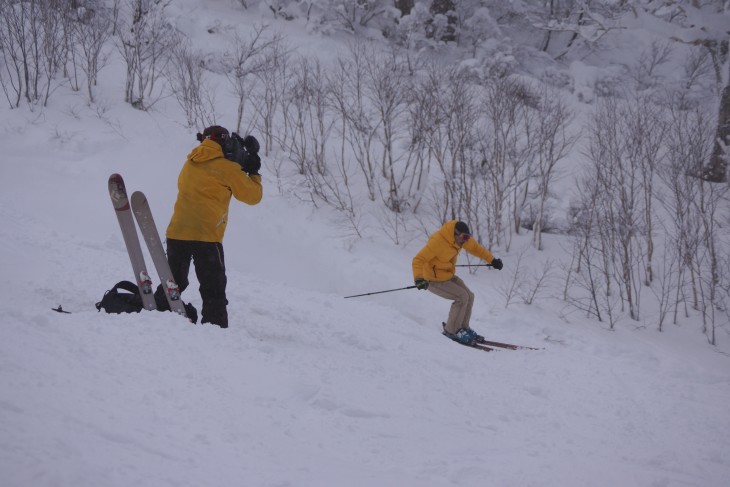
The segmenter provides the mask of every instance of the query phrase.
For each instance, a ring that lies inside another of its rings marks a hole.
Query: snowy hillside
[[[264,200],[254,207],[234,203],[224,245],[226,250],[230,329],[190,324],[170,313],[146,312],[130,315],[99,314],[93,306],[112,285],[133,276],[107,191],[107,176],[121,172],[129,190],[146,193],[161,233],[171,217],[179,168],[195,142],[195,132],[183,127],[171,101],[146,114],[119,101],[123,67],[117,60],[102,72],[99,97],[109,103],[102,116],[74,93],[60,92],[47,110],[0,109],[0,270],[0,485],[9,487],[246,486],[656,486],[722,487],[730,477],[730,336],[721,328],[717,346],[708,345],[698,319],[657,332],[653,323],[626,324],[610,331],[556,299],[543,299],[529,307],[515,302],[506,307],[504,294],[523,250],[531,248],[529,235],[515,239],[512,250],[492,249],[505,263],[505,269],[458,273],[477,295],[471,326],[489,339],[536,347],[541,350],[483,352],[460,346],[439,334],[450,303],[414,289],[352,299],[344,296],[412,285],[411,259],[426,241],[416,232],[400,247],[375,228],[362,240],[348,236],[329,209],[317,209],[277,187],[275,155],[263,163]],[[561,263],[566,242],[559,236],[547,236],[544,251],[527,253],[523,269],[538,268],[549,258]],[[174,4],[193,35],[215,12],[197,15],[192,1]],[[193,272],[183,299],[201,307]],[[309,47],[327,49],[327,38],[317,37]],[[550,296],[560,296],[562,281],[551,282]],[[292,28],[293,39],[306,39],[300,31]],[[53,313],[59,304],[72,314]]]

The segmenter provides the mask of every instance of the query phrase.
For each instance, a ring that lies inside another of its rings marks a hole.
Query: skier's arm
[[[470,238],[463,246],[464,250],[477,257],[491,264],[494,258],[493,254],[488,250],[479,244],[474,238]]]

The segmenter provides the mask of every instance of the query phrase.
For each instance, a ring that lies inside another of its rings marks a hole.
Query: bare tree
[[[702,176],[710,182],[727,182],[728,146],[730,142],[730,35],[726,26],[730,23],[730,12],[725,1],[698,2],[693,0],[668,0],[661,5],[650,2],[635,2],[632,7],[634,13],[653,17],[652,21],[643,24],[654,33],[676,43],[703,47],[710,55],[715,73],[718,98],[717,122],[713,149],[704,166]]]
[[[333,123],[327,103],[327,85],[322,65],[318,60],[312,60],[303,57],[298,60],[289,94],[290,100],[290,108],[287,113],[288,123],[291,130],[291,135],[287,149],[300,174],[308,174],[315,178],[316,174],[325,175],[327,167],[326,151]]]
[[[366,70],[368,57],[373,55],[371,50],[360,43],[350,45],[349,57],[339,57],[336,66],[329,78],[329,87],[330,105],[335,112],[336,121],[334,127],[339,133],[341,139],[340,158],[344,160],[346,146],[357,163],[364,178],[370,200],[375,201],[376,189],[377,160],[374,155],[376,138],[378,132],[377,115],[373,113],[373,109],[367,102],[365,83]]]
[[[340,158],[335,151],[328,157],[328,149],[333,126],[335,119],[328,90],[329,84],[322,64],[317,60],[300,57],[292,68],[292,77],[284,103],[287,108],[284,114],[290,135],[281,141],[286,143],[285,149],[299,174],[303,176],[312,202],[316,205],[323,203],[337,210],[343,219],[342,223],[350,229],[350,236],[361,237],[359,212],[356,211],[355,198],[350,181],[352,177],[349,159],[345,157]]]
[[[637,160],[628,154],[629,144],[624,115],[622,111],[623,103],[618,98],[606,98],[601,101],[593,117],[589,130],[589,150],[588,155],[600,190],[598,194],[601,207],[598,229],[604,236],[606,254],[611,256],[611,264],[617,268],[617,283],[623,299],[628,306],[630,316],[634,321],[639,319],[640,288],[635,272],[641,259],[637,246],[640,234],[641,194],[642,190]]]
[[[695,203],[698,194],[702,194],[702,180],[696,177],[711,150],[712,136],[711,121],[700,107],[693,111],[679,109],[679,104],[669,104],[672,108],[669,120],[666,161],[661,165],[659,173],[666,189],[659,200],[668,213],[673,226],[670,239],[680,263],[676,277],[673,323],[677,323],[680,302],[688,303],[695,309],[700,309],[700,288],[697,277],[698,264],[697,259],[700,253],[702,229],[701,225],[702,219],[697,213],[698,207]]]
[[[328,0],[326,8],[331,18],[338,24],[350,31],[354,32],[358,32],[361,28],[366,27],[377,19],[381,18],[386,19],[395,17],[396,13],[392,0]]]
[[[546,297],[546,290],[551,288],[551,283],[553,279],[554,262],[549,259],[544,262],[542,268],[538,270],[531,270],[522,264],[528,248],[523,248],[518,254],[513,266],[511,270],[512,274],[509,282],[498,290],[505,298],[505,309],[517,297],[521,298],[522,304],[531,305],[536,301]]]
[[[510,76],[488,82],[481,106],[485,117],[484,123],[477,126],[479,132],[476,138],[479,142],[481,179],[486,186],[481,195],[491,198],[488,204],[490,214],[488,218],[489,232],[496,244],[506,243],[508,249],[512,230],[519,232],[522,214],[529,190],[529,180],[534,174],[536,158],[536,140],[534,136],[536,119],[536,112],[533,107],[536,103],[522,83]]]
[[[410,91],[406,94],[408,101],[408,118],[405,124],[408,130],[408,156],[407,167],[411,168],[410,182],[408,193],[414,195],[413,212],[417,210],[428,182],[428,176],[434,156],[434,150],[438,147],[436,133],[440,131],[444,117],[440,109],[440,86],[443,82],[442,70],[432,64],[426,67],[424,75],[419,79],[412,80]]]
[[[97,84],[99,71],[106,65],[109,53],[104,50],[111,35],[112,20],[99,12],[88,14],[79,15],[73,24],[72,36],[73,52],[81,58],[81,70],[85,73],[87,91],[90,103],[95,103],[94,88]]]
[[[165,10],[172,0],[123,0],[120,13],[117,46],[126,64],[125,101],[140,110],[147,110],[163,97],[165,91],[158,83],[164,72],[169,58],[167,54],[171,47],[177,44],[179,35],[167,20]]]
[[[520,294],[523,300],[524,304],[531,305],[537,300],[546,298],[546,292],[552,287],[552,283],[554,276],[554,262],[549,259],[543,262],[542,268],[536,271],[532,272],[528,282],[521,289]]]
[[[480,119],[478,88],[472,75],[466,70],[452,69],[447,75],[444,91],[440,98],[444,124],[443,133],[445,140],[444,152],[439,152],[435,160],[442,173],[442,185],[449,202],[449,218],[454,219],[468,219],[477,232],[479,232],[480,223],[474,210],[476,181],[472,170],[479,166],[482,159],[478,151],[478,134],[476,128]]]
[[[460,70],[453,66],[442,66],[434,65],[429,72],[428,84],[424,87],[431,91],[432,103],[421,104],[421,108],[426,108],[435,118],[420,120],[418,127],[429,126],[424,134],[420,134],[415,137],[425,137],[429,159],[439,171],[438,183],[440,187],[432,189],[432,202],[439,220],[462,219],[469,220],[474,230],[479,231],[479,222],[469,213],[472,209],[471,203],[474,189],[470,171],[473,166],[475,131],[479,116],[479,110],[477,104],[478,90],[467,70]]]
[[[379,139],[383,148],[383,152],[380,164],[383,178],[387,181],[387,190],[383,199],[386,206],[392,211],[399,213],[405,210],[409,203],[410,195],[404,192],[403,179],[409,172],[407,166],[403,168],[398,166],[400,155],[395,153],[398,143],[406,133],[405,126],[405,118],[407,111],[407,93],[409,86],[408,74],[405,65],[394,50],[384,55],[366,56],[366,92],[369,102],[374,108],[374,112],[378,117]]]
[[[573,262],[576,268],[567,274],[565,297],[569,303],[589,316],[595,316],[600,322],[607,321],[613,330],[618,318],[616,309],[618,305],[619,298],[613,295],[612,287],[614,267],[609,258],[611,250],[606,246],[611,243],[606,234],[602,215],[605,211],[600,198],[601,186],[598,182],[593,167],[577,183],[579,200],[573,212],[571,231],[574,240],[573,251]]]
[[[565,158],[573,148],[580,135],[568,133],[568,129],[574,117],[566,103],[555,90],[545,88],[542,93],[536,125],[536,161],[534,178],[536,187],[535,196],[537,208],[533,226],[533,243],[538,250],[542,250],[542,234],[546,221],[546,207],[548,200],[551,196],[551,185],[559,176],[557,167],[559,162]]]
[[[4,75],[1,79],[3,88],[11,108],[19,107],[23,95],[28,102],[37,98],[37,93],[32,92],[31,87],[39,68],[32,55],[33,41],[29,35],[27,25],[34,17],[30,9],[31,4],[24,2],[14,2],[10,0],[1,0],[0,5],[0,11],[2,11],[2,28],[0,28],[0,43],[3,47],[0,52],[3,58]]]
[[[578,240],[575,249],[579,268],[575,273],[575,278],[591,298],[584,302],[583,309],[595,311],[599,320],[606,316],[613,327],[617,319],[615,305],[627,306],[628,315],[634,320],[639,320],[642,295],[640,273],[642,268],[646,270],[646,282],[652,273],[651,258],[653,251],[653,220],[652,199],[654,195],[654,172],[661,161],[660,147],[664,134],[661,118],[648,104],[642,105],[639,100],[624,100],[614,97],[601,99],[588,125],[588,142],[586,155],[590,163],[586,176],[579,186],[581,197],[579,224],[573,227]]]
[[[718,313],[722,308],[723,297],[721,293],[721,283],[726,269],[721,268],[721,263],[727,260],[723,255],[727,255],[727,245],[722,246],[720,240],[721,227],[719,218],[721,209],[727,206],[728,202],[727,195],[730,188],[725,184],[720,185],[701,181],[699,195],[694,198],[695,214],[701,221],[700,243],[699,252],[695,260],[700,293],[700,299],[703,322],[703,331],[707,336],[710,344],[716,345],[716,333],[720,317]]]
[[[229,70],[226,75],[238,100],[237,111],[236,131],[240,133],[246,105],[259,80],[258,75],[267,69],[268,63],[264,53],[278,42],[278,38],[269,38],[265,36],[268,26],[257,26],[246,40],[236,34],[233,57],[229,61]]]
[[[262,69],[256,73],[259,88],[257,99],[252,100],[260,121],[258,125],[262,138],[264,149],[267,154],[272,150],[274,139],[286,140],[288,125],[284,124],[284,133],[275,133],[281,130],[274,126],[277,115],[280,111],[284,113],[286,108],[282,105],[289,90],[289,79],[294,77],[290,74],[290,63],[293,48],[286,43],[283,37],[277,34],[273,37],[270,45],[262,53]]]
[[[185,114],[187,127],[205,127],[215,123],[216,117],[214,92],[210,87],[206,78],[206,73],[202,54],[193,50],[188,42],[182,42],[172,48],[171,56],[173,60],[166,71],[166,76],[171,87],[175,98]]]
[[[426,102],[421,101],[413,105],[416,111],[411,111],[411,118],[415,114],[432,116],[415,122],[418,129],[423,128],[422,133],[414,133],[413,138],[425,152],[430,166],[431,162],[439,171],[437,182],[440,187],[431,189],[433,196],[431,200],[440,221],[451,219],[462,219],[469,220],[477,236],[481,230],[475,209],[479,204],[474,168],[479,166],[481,159],[478,149],[478,132],[476,127],[479,121],[479,87],[474,83],[475,78],[466,70],[453,66],[433,64],[427,72],[427,77],[419,86],[420,92],[431,98]]]
[[[645,272],[644,280],[647,286],[651,283],[654,277],[652,262],[654,255],[654,236],[655,218],[653,204],[655,197],[654,187],[658,166],[662,163],[664,155],[664,146],[667,130],[664,111],[654,101],[650,96],[637,94],[630,97],[628,102],[622,104],[622,130],[621,135],[625,143],[626,157],[632,166],[637,168],[636,176],[639,180],[639,190],[643,200],[640,204],[641,216],[638,230],[645,246],[644,257],[645,264],[644,268]]]
[[[46,106],[52,89],[54,77],[65,68],[65,63],[69,46],[65,40],[71,28],[71,24],[67,5],[63,2],[57,1],[38,2],[38,14],[40,18],[40,34],[42,39],[41,46],[45,77],[44,83],[43,105]]]
[[[413,179],[417,193],[421,195],[414,206],[414,212],[428,187],[432,163],[436,163],[440,169],[444,166],[448,148],[447,123],[449,115],[445,101],[446,87],[449,83],[450,69],[439,63],[431,62],[425,67],[423,75],[419,79],[415,80],[409,98],[409,119],[407,125],[410,130],[409,136],[410,144],[409,150],[415,159]],[[451,211],[449,207],[450,196],[447,186],[442,196],[437,196],[433,199],[435,206],[442,208],[437,211],[439,222],[447,220]]]
[[[672,44],[666,40],[653,40],[648,48],[641,52],[636,60],[629,69],[629,75],[633,80],[636,85],[637,92],[653,88],[662,81],[662,77],[660,73],[660,68],[670,60],[670,56],[672,52]]]
[[[40,103],[45,106],[52,90],[54,78],[64,64],[66,55],[64,39],[66,13],[62,5],[55,2],[0,0],[0,9],[2,16],[0,23],[0,57],[3,61],[4,72],[0,79],[3,89],[11,107],[18,107],[23,97],[29,105]]]
[[[664,325],[668,315],[674,305],[673,300],[673,295],[675,294],[677,282],[676,281],[680,266],[680,261],[679,256],[676,252],[679,247],[668,238],[665,241],[665,247],[664,251],[659,253],[659,269],[658,278],[655,283],[651,288],[657,300],[658,308],[658,321],[657,328],[661,333],[664,329]]]

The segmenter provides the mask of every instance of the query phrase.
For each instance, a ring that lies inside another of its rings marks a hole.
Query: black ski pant
[[[222,243],[168,239],[167,238],[167,257],[174,279],[178,285],[181,293],[189,286],[188,278],[191,260],[193,261],[196,275],[200,284],[200,292],[202,300],[201,323],[210,323],[224,328],[228,328],[227,303],[225,290],[227,282]],[[162,289],[158,288],[156,293],[163,293]]]

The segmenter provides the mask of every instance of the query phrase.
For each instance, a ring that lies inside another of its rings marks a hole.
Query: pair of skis
[[[148,249],[160,279],[166,298],[171,310],[187,318],[184,304],[180,298],[179,288],[174,279],[146,197],[141,191],[134,192],[131,197],[131,205],[123,178],[118,174],[112,174],[109,178],[108,185],[110,197],[117,217],[133,270],[135,278],[134,282],[139,286],[143,307],[148,310],[155,310],[156,306],[152,281],[148,273],[134,222],[135,218]]]
[[[517,345],[494,341],[487,340],[483,337],[478,335],[476,341],[471,344],[462,343],[457,341],[459,344],[473,348],[479,349],[487,352],[494,351],[494,347],[512,350],[540,350],[539,348]],[[444,333],[445,336],[449,336]]]

